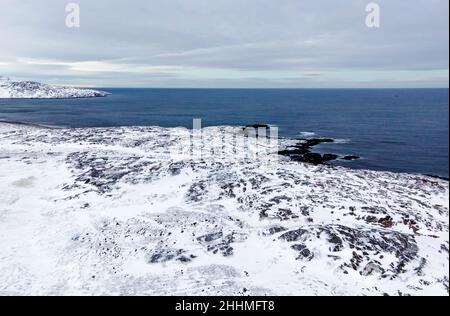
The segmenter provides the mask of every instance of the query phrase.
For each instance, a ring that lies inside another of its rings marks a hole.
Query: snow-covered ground
[[[317,166],[287,161],[267,163],[252,159],[236,158],[223,144],[243,131],[234,127],[212,127],[203,129],[203,136],[207,140],[203,159],[192,160],[173,154],[175,148],[185,148],[191,131],[183,128],[138,127],[90,129],[50,129],[0,123],[0,295],[58,294],[183,295],[426,295],[448,295],[449,277],[449,181],[417,175],[357,170],[321,165]]]
[[[34,99],[71,98],[105,97],[110,93],[88,89],[81,89],[69,87],[63,87],[53,86],[31,81],[18,81],[0,77],[0,98],[26,98]]]

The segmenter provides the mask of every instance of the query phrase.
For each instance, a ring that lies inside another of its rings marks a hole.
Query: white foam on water
[[[334,139],[334,143],[339,144],[346,144],[351,142],[351,139]]]
[[[303,131],[305,132],[301,132],[299,133],[300,137],[308,138],[309,137],[313,137],[317,134],[313,132]]]

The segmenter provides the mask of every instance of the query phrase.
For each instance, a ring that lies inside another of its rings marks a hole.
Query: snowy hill
[[[21,125],[0,123],[0,240],[0,295],[52,294],[181,295],[448,295],[449,273],[449,182],[419,175],[349,169],[338,167],[300,163],[281,159],[276,164],[266,164],[250,159],[240,159],[227,144],[243,130],[233,127],[209,127],[201,130],[206,141],[203,159],[192,160],[169,153],[189,147],[191,131],[183,128],[139,127],[84,129],[47,129]]]
[[[81,89],[69,87],[60,87],[29,81],[18,81],[0,77],[0,98],[29,98],[36,99],[42,98],[46,99],[57,98],[77,98],[100,97],[106,96],[110,93],[88,89]]]

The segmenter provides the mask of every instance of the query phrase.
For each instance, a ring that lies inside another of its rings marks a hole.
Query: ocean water
[[[275,125],[279,127],[280,136],[289,138],[306,137],[331,137],[338,141],[333,144],[324,144],[317,147],[318,151],[345,155],[350,154],[360,156],[360,160],[350,162],[338,161],[332,163],[355,168],[426,174],[449,177],[449,112],[448,89],[100,89],[113,94],[105,98],[58,100],[12,100],[0,99],[0,120],[15,121],[65,127],[93,127],[147,125],[170,127],[184,126],[192,127],[192,118],[201,118],[203,126],[228,125],[243,125],[259,123]]]

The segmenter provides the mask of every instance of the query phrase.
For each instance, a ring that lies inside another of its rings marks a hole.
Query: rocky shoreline
[[[353,155],[349,155],[341,157],[335,154],[330,153],[322,154],[312,152],[312,148],[317,145],[324,143],[333,143],[335,139],[325,138],[310,138],[306,139],[298,139],[298,142],[294,145],[292,145],[285,149],[278,152],[278,154],[284,156],[289,157],[293,161],[310,163],[315,164],[321,164],[338,159],[346,160],[350,161],[359,159],[360,157]]]

